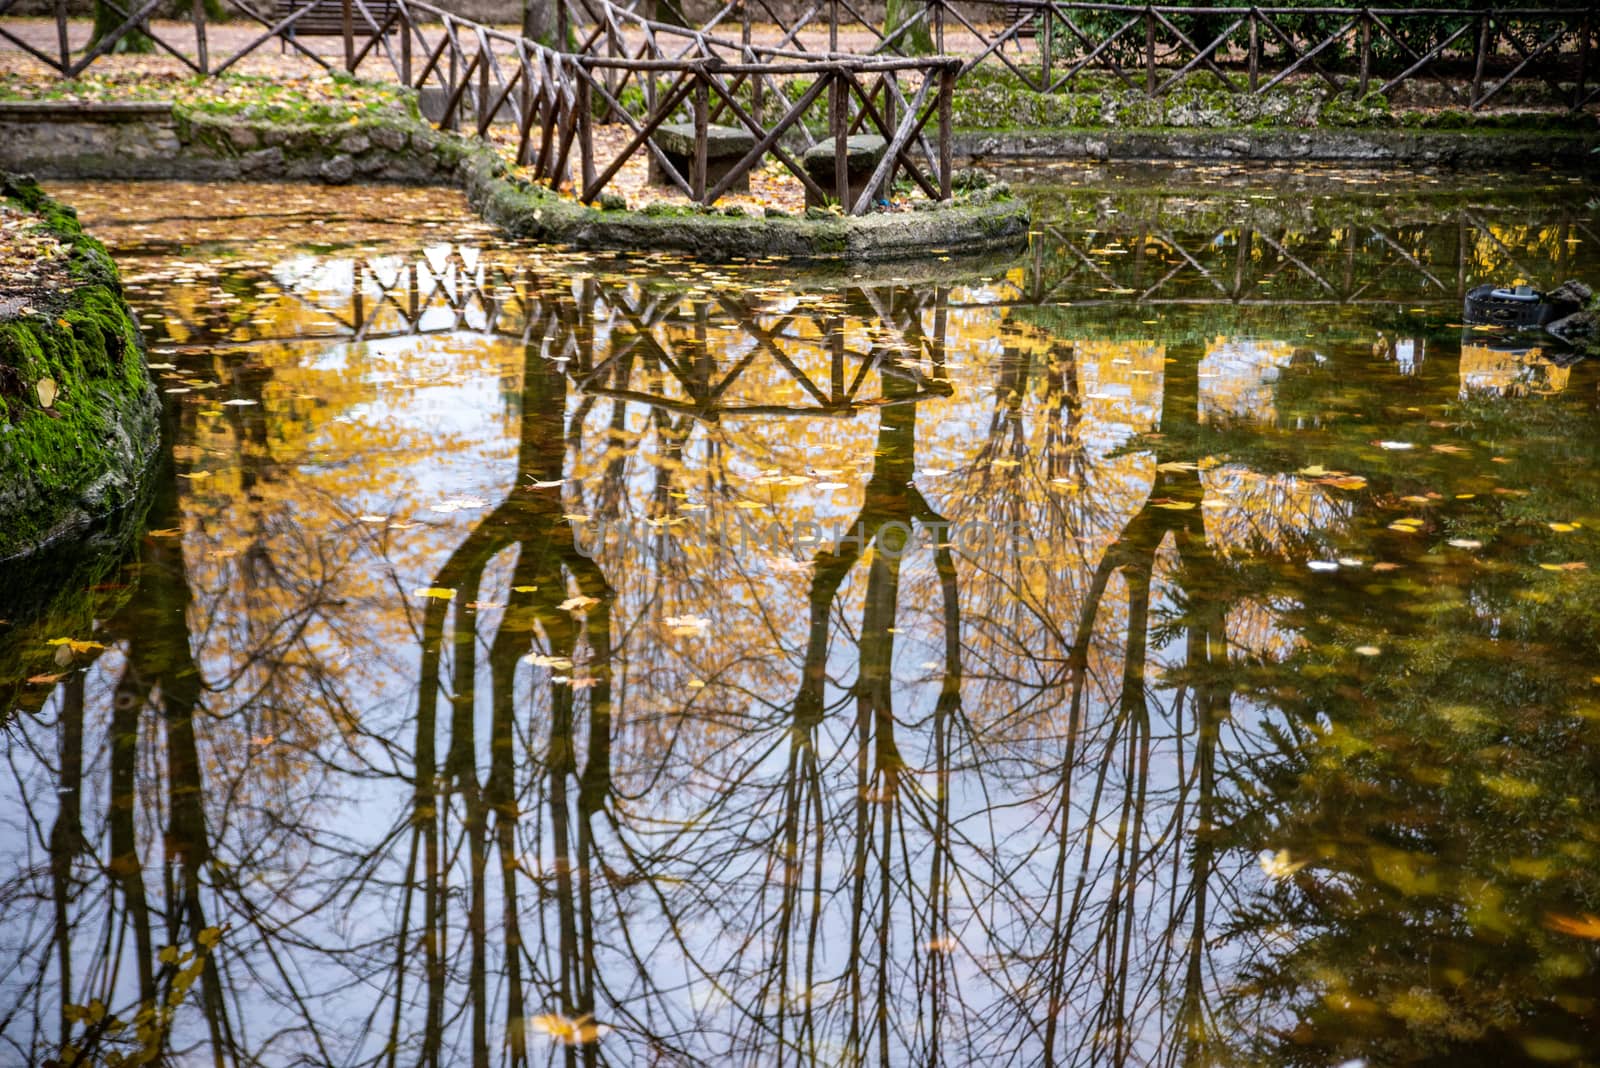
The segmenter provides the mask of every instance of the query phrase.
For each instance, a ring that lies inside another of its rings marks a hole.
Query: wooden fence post
[[[1259,83],[1260,42],[1258,18],[1256,10],[1252,5],[1249,16],[1248,31],[1248,81],[1249,89],[1252,94],[1257,91]]]
[[[63,74],[68,70],[71,62],[70,42],[68,32],[66,0],[56,0],[54,4],[60,60],[60,69]]]
[[[352,0],[341,0],[342,24],[342,30],[344,49],[345,68],[347,72],[353,72],[355,68]]]
[[[1147,95],[1154,96],[1157,84],[1156,77],[1155,32],[1155,18],[1153,10],[1147,6],[1145,15],[1146,45],[1146,89]]]
[[[402,8],[400,14],[400,26],[402,34],[401,45],[401,79],[406,86],[410,86],[412,78],[412,26],[408,9]]]
[[[1369,10],[1364,8],[1361,13],[1359,28],[1359,94],[1364,97],[1368,91],[1370,79],[1371,57],[1371,18]]]
[[[596,175],[593,141],[591,94],[589,79],[589,72],[585,70],[580,75],[577,86],[578,132],[581,175],[580,194],[591,186]]]
[[[692,165],[691,184],[694,201],[704,204],[707,185],[709,107],[709,92],[706,76],[697,72],[694,78],[693,100],[694,156]]]
[[[490,43],[481,33],[478,37],[480,52],[478,64],[479,83],[475,109],[477,117],[477,130],[480,137],[485,135],[494,118],[489,66],[493,57]]]
[[[1053,20],[1054,8],[1053,1],[1044,11],[1040,43],[1041,51],[1041,75],[1038,92],[1050,92],[1053,63]]]
[[[1573,100],[1573,109],[1581,108],[1585,100],[1591,38],[1593,33],[1592,13],[1586,9],[1581,20],[1579,44],[1579,62]]]
[[[892,143],[896,130],[896,103],[894,91],[889,82],[896,76],[893,70],[880,73],[880,83],[883,87],[883,109],[884,123],[888,131],[888,135]],[[879,195],[884,202],[892,199],[892,192],[897,170],[897,163],[892,160]]]
[[[1490,32],[1490,16],[1486,13],[1479,16],[1479,28],[1475,68],[1468,108],[1475,108],[1481,90],[1487,58]]]
[[[196,34],[197,60],[202,74],[209,74],[208,45],[205,14],[203,0],[192,0],[191,9],[192,20]]]
[[[949,199],[952,193],[952,165],[951,120],[953,92],[955,80],[954,65],[947,65],[939,71],[938,108],[939,134],[939,186],[941,199]]]
[[[829,92],[830,130],[834,137],[835,184],[838,201],[847,214],[851,209],[848,180],[848,151],[847,84],[841,71],[834,71],[827,75],[830,79]]]

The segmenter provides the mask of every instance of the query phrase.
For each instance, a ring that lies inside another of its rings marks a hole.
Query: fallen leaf
[[[1294,874],[1306,866],[1309,861],[1291,861],[1288,851],[1283,848],[1274,852],[1265,849],[1258,855],[1258,862],[1262,870],[1269,878],[1282,879]]]
[[[66,637],[61,637],[48,640],[46,644],[50,646],[64,646],[73,653],[84,653],[96,650],[103,650],[107,647],[99,642],[88,640],[78,640]]]
[[[56,382],[51,378],[42,378],[36,383],[35,390],[42,408],[51,408],[58,394],[58,388]]]
[[[412,595],[417,597],[446,600],[452,600],[457,593],[454,589],[435,587],[423,587],[412,590]]]
[[[1545,925],[1550,929],[1561,933],[1592,940],[1600,940],[1600,917],[1586,913],[1579,917],[1550,913],[1545,916]]]
[[[42,674],[29,677],[26,681],[30,684],[37,685],[52,685],[66,676],[66,673],[55,673],[53,674]]]
[[[535,1015],[530,1021],[532,1028],[560,1042],[571,1045],[587,1044],[597,1040],[610,1029],[593,1022],[591,1017],[586,1015],[573,1019],[554,1013]]]
[[[567,599],[560,604],[559,608],[565,611],[577,613],[583,611],[589,607],[600,603],[598,599],[582,595],[577,595]]]

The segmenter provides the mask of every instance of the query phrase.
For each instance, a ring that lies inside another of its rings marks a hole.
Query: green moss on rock
[[[73,212],[45,195],[35,182],[6,175],[0,178],[0,194],[22,209],[40,215],[40,224],[68,248],[68,284],[58,290],[31,296],[28,312],[0,322],[0,560],[27,552],[130,504],[159,442],[159,403],[147,372],[140,339],[122,295],[116,269],[102,245],[84,233]],[[45,378],[55,383],[56,393],[49,407],[43,404],[36,385]]]

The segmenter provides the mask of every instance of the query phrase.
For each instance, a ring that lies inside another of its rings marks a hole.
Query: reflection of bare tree
[[[1175,350],[1159,408],[1162,444],[1112,487],[1062,500],[1043,487],[1112,465],[1084,445],[1083,354],[1053,341],[1033,359],[1014,335],[991,361],[996,395],[975,436],[966,494],[940,498],[923,479],[939,438],[925,412],[952,406],[945,292],[884,287],[844,291],[819,309],[592,278],[529,281],[514,487],[437,560],[415,627],[421,653],[405,715],[387,732],[309,668],[312,633],[354,626],[354,610],[335,612],[328,577],[352,557],[337,549],[297,571],[280,558],[301,532],[267,508],[247,534],[260,555],[224,571],[158,537],[148,542],[138,601],[156,622],[130,629],[126,666],[110,706],[103,865],[76,792],[53,815],[51,873],[57,968],[82,982],[87,878],[101,888],[104,917],[134,945],[125,1000],[160,998],[170,974],[158,951],[222,921],[232,925],[196,996],[204,1011],[187,1034],[224,1062],[293,1057],[364,1064],[895,1063],[1202,1061],[1213,1055],[1214,917],[1240,889],[1211,831],[1230,785],[1229,572],[1208,538],[1194,440],[1197,353]],[[696,507],[723,513],[752,502],[748,472],[825,466],[791,441],[747,428],[803,418],[855,444],[839,541],[776,561],[693,548],[667,534]],[[1040,540],[1087,544],[1082,575],[1060,564],[1041,593],[1018,554],[964,549],[946,525],[977,499],[993,524],[1028,525]],[[98,695],[79,678],[61,694],[56,781],[70,792],[95,748]],[[298,694],[341,729],[308,740],[293,775],[271,761]],[[241,640],[227,679],[251,679],[249,701],[223,711],[214,645],[224,634]],[[629,519],[650,523],[652,537],[616,546],[588,539],[592,528]],[[263,441],[261,404],[229,413],[239,441]],[[285,1024],[270,1041],[246,1029],[264,1004]],[[698,625],[718,633],[702,647],[670,639]],[[266,464],[246,472],[259,492],[281,474]],[[166,852],[159,880],[147,862],[158,836]],[[355,989],[363,1034],[346,1031]],[[175,492],[158,524],[180,526]]]
[[[187,616],[191,600],[179,541],[147,536],[135,565],[136,585],[120,612],[104,624],[103,633],[122,648],[109,695],[110,718],[90,725],[86,673],[73,669],[65,680],[57,707],[55,793],[61,799],[47,836],[53,919],[46,946],[30,946],[23,956],[38,969],[31,988],[44,987],[53,951],[59,1035],[55,1045],[70,1062],[93,1063],[128,1040],[118,1031],[143,1010],[151,1022],[136,1040],[142,1048],[159,1057],[173,1037],[162,1007],[172,992],[177,967],[158,952],[164,946],[192,945],[211,924],[205,883],[211,860],[211,833],[204,809],[208,786],[195,740],[196,719],[205,716],[201,672],[190,652]],[[235,1043],[216,958],[200,974],[202,1016],[216,1064],[229,1060]],[[148,517],[153,528],[171,527],[179,519],[176,482],[170,465],[155,474],[157,489]],[[103,786],[85,764],[100,766],[99,753],[85,753],[88,739],[105,744]],[[86,813],[85,796],[104,799],[103,826]],[[152,745],[162,754],[151,760]]]

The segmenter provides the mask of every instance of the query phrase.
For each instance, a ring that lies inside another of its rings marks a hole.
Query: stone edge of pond
[[[658,212],[594,209],[544,192],[532,186],[507,179],[490,152],[475,150],[462,164],[462,182],[475,209],[488,221],[514,236],[594,249],[680,252],[710,259],[782,257],[801,262],[883,263],[941,256],[966,258],[1020,250],[1026,244],[1031,215],[1028,206],[1002,182],[921,211],[813,218],[790,216],[760,218],[685,207]]]
[[[593,249],[682,252],[709,258],[777,256],[813,262],[874,263],[945,254],[962,257],[1021,250],[1027,239],[1030,209],[1003,189],[979,190],[927,211],[886,213],[855,218],[749,217],[687,207],[662,210],[605,210],[585,206],[508,177],[506,167],[493,150],[463,136],[435,130],[402,113],[345,124],[288,124],[214,113],[165,101],[83,105],[57,102],[0,102],[0,165],[67,178],[181,178],[199,180],[307,180],[335,184],[367,180],[464,187],[476,211],[512,235]]]
[[[1535,162],[1566,166],[1588,166],[1600,144],[1600,132],[1488,129],[1448,130],[1361,130],[1312,127],[1300,129],[1159,128],[1153,129],[957,130],[952,138],[955,154],[975,160],[1081,160],[1095,162],[1125,161],[1386,163],[1411,165],[1488,166]]]
[[[70,250],[68,257],[69,288],[39,296],[33,313],[0,321],[0,561],[21,557],[80,531],[135,502],[160,443],[159,399],[146,367],[142,340],[123,297],[117,270],[103,246],[83,231],[72,210],[49,197],[31,180],[0,172],[0,195],[43,216],[43,225]],[[58,393],[46,408],[36,386],[43,378],[53,379]]]

